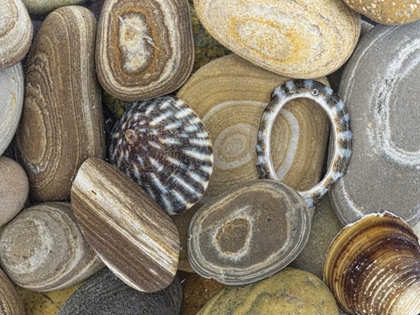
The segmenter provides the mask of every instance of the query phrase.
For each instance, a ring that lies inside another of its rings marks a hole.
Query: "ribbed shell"
[[[166,96],[155,99],[139,102],[135,102],[114,127],[110,148],[110,159],[111,163],[127,174],[148,192],[166,212],[172,215],[186,210],[200,200],[206,190],[213,168],[213,152],[210,138],[199,117],[181,100],[171,96]]]

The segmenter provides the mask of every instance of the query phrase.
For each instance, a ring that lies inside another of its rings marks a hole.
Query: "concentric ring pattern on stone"
[[[170,93],[180,87],[188,77],[193,67],[194,53],[191,19],[187,1],[167,0],[149,0],[145,1],[131,0],[106,0],[102,9],[98,27],[98,39],[96,49],[96,62],[99,80],[106,91],[121,100],[133,101],[153,98]]]
[[[293,78],[314,78],[327,75],[340,67],[349,58],[355,47],[360,33],[360,15],[351,9],[342,1],[326,0],[300,0],[296,1],[278,0],[232,0],[228,1],[216,0],[195,0],[194,4],[200,21],[211,35],[222,44],[237,54],[259,66],[279,74]]]
[[[339,91],[352,119],[352,130],[354,135],[353,152],[346,176],[337,181],[331,192],[333,204],[341,221],[345,223],[351,223],[369,213],[387,210],[397,214],[414,227],[420,220],[420,140],[420,109],[418,102],[420,95],[419,85],[420,69],[420,41],[418,37],[420,30],[420,21],[408,25],[395,27],[377,26],[364,36],[344,72]]]
[[[200,200],[206,190],[213,168],[213,153],[212,146],[209,136],[200,119],[189,106],[179,99],[169,96],[165,96],[153,100],[134,103],[131,109],[125,113],[118,123],[114,127],[110,149],[110,162],[138,182],[163,209],[170,214],[175,214],[183,211],[191,207]]]
[[[291,79],[273,73],[254,65],[236,55],[232,54],[213,61],[201,68],[190,78],[177,95],[187,103],[199,115],[206,127],[212,140],[215,160],[213,173],[206,193],[202,200],[204,203],[236,186],[259,178],[255,165],[257,161],[255,146],[262,113],[270,100],[270,95],[274,88]],[[323,163],[328,142],[329,125],[326,113],[311,100],[302,98],[289,101],[280,112],[274,124],[271,138],[272,158],[277,176],[281,181],[298,190],[306,190],[314,186],[320,180]],[[329,84],[324,77],[316,79],[324,84]]]

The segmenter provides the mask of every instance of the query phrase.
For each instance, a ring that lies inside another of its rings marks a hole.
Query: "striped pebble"
[[[263,113],[257,139],[256,149],[258,158],[256,166],[261,179],[278,179],[269,154],[271,153],[270,143],[271,131],[275,120],[283,106],[291,100],[299,98],[307,98],[313,100],[324,109],[331,121],[332,127],[334,146],[332,154],[333,159],[326,175],[317,185],[310,189],[302,192],[299,192],[305,200],[308,208],[314,207],[324,194],[328,191],[335,181],[345,174],[352,152],[352,133],[350,129],[350,118],[346,108],[343,102],[338,95],[330,88],[316,81],[310,80],[291,80],[276,88],[271,95],[271,100]]]
[[[200,200],[206,190],[213,168],[213,150],[209,136],[200,119],[183,101],[171,96],[165,96],[156,99],[134,103],[130,110],[126,112],[114,128],[110,149],[110,160],[112,164],[124,172],[145,189],[154,200],[168,213],[172,215],[179,213],[191,207]]]

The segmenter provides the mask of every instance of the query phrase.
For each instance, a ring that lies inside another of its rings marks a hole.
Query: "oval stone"
[[[65,6],[81,4],[82,3],[87,1],[85,0],[22,0],[24,3],[28,11],[33,14],[45,14],[50,12],[60,7]]]
[[[287,268],[273,276],[257,283],[239,287],[227,287],[223,289],[210,300],[200,311],[197,315],[211,315],[215,314],[222,315],[232,314],[236,315],[249,314],[282,314],[287,315],[291,314],[312,315],[339,315],[338,308],[332,294],[324,283],[313,275],[307,272],[291,268]]]
[[[0,270],[0,295],[1,315],[24,315],[26,314],[24,306],[21,298],[15,289],[14,285],[2,270]]]
[[[7,68],[17,63],[23,59],[28,52],[32,39],[33,27],[28,13],[22,1],[23,0],[2,0],[0,7],[0,70]],[[0,84],[1,88],[4,84]]]
[[[94,63],[94,47],[96,31],[96,21],[92,12],[85,8],[76,6],[68,6],[60,8],[49,14],[40,29],[31,48],[26,65],[25,100],[22,117],[17,134],[18,158],[28,175],[30,184],[30,193],[34,199],[45,201],[60,201],[69,197],[72,181],[81,163],[89,157],[105,157],[105,145],[102,108],[100,97],[100,88],[96,78]]]
[[[44,203],[29,208],[20,213],[16,218],[7,225],[0,237],[0,263],[13,282],[24,288],[37,291],[49,291],[71,286],[90,277],[104,266],[99,258],[89,245],[84,239],[74,219],[70,204],[66,203]]]
[[[360,15],[349,8],[341,1],[323,0],[307,1],[267,0],[262,2],[253,0],[232,0],[227,2],[220,0],[195,0],[194,3],[199,19],[210,34],[219,42],[237,54],[259,66],[279,74],[294,78],[314,78],[326,75],[338,69],[350,56],[358,40],[360,29]]]
[[[0,71],[0,100],[1,98],[0,107],[0,155],[3,154],[12,140],[18,127],[19,121],[21,116],[24,99],[24,78],[23,69],[21,63],[18,64]]]
[[[147,293],[140,292],[128,286],[114,275],[110,270],[106,268],[93,277],[70,297],[61,308],[57,315],[89,315],[93,314],[110,315],[120,314],[129,315],[137,315],[141,314],[156,315],[176,315],[180,314],[182,298],[182,289],[180,281],[178,277],[165,289],[155,293]]]
[[[98,27],[98,39],[96,49],[96,62],[99,80],[106,91],[121,100],[133,101],[153,98],[167,94],[177,89],[185,82],[193,67],[194,51],[190,15],[187,1],[161,0],[152,0],[140,2],[136,0],[106,0],[102,9]]]
[[[420,29],[420,21],[408,25],[393,27],[377,25],[363,37],[348,64],[341,80],[339,93],[347,107],[351,118],[352,130],[354,134],[353,152],[348,169],[347,174],[332,187],[331,196],[333,204],[341,221],[345,224],[353,222],[367,214],[387,210],[401,217],[414,227],[420,220],[420,192],[418,183],[420,183],[420,130],[418,126],[420,119],[420,107],[418,106],[420,77],[420,43],[418,36]]]
[[[266,278],[288,265],[299,253],[305,245],[309,235],[311,216],[302,197],[294,190],[280,182],[268,180],[260,180],[247,183],[229,191],[218,198],[199,209],[190,222],[188,240],[188,256],[191,266],[197,273],[206,278],[211,278],[228,285],[238,285],[250,283]]]

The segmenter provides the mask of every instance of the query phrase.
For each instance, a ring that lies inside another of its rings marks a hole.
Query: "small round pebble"
[[[0,157],[0,201],[0,227],[8,222],[20,211],[21,211],[28,196],[29,188],[28,178],[24,170],[18,163],[11,159],[6,157]]]

